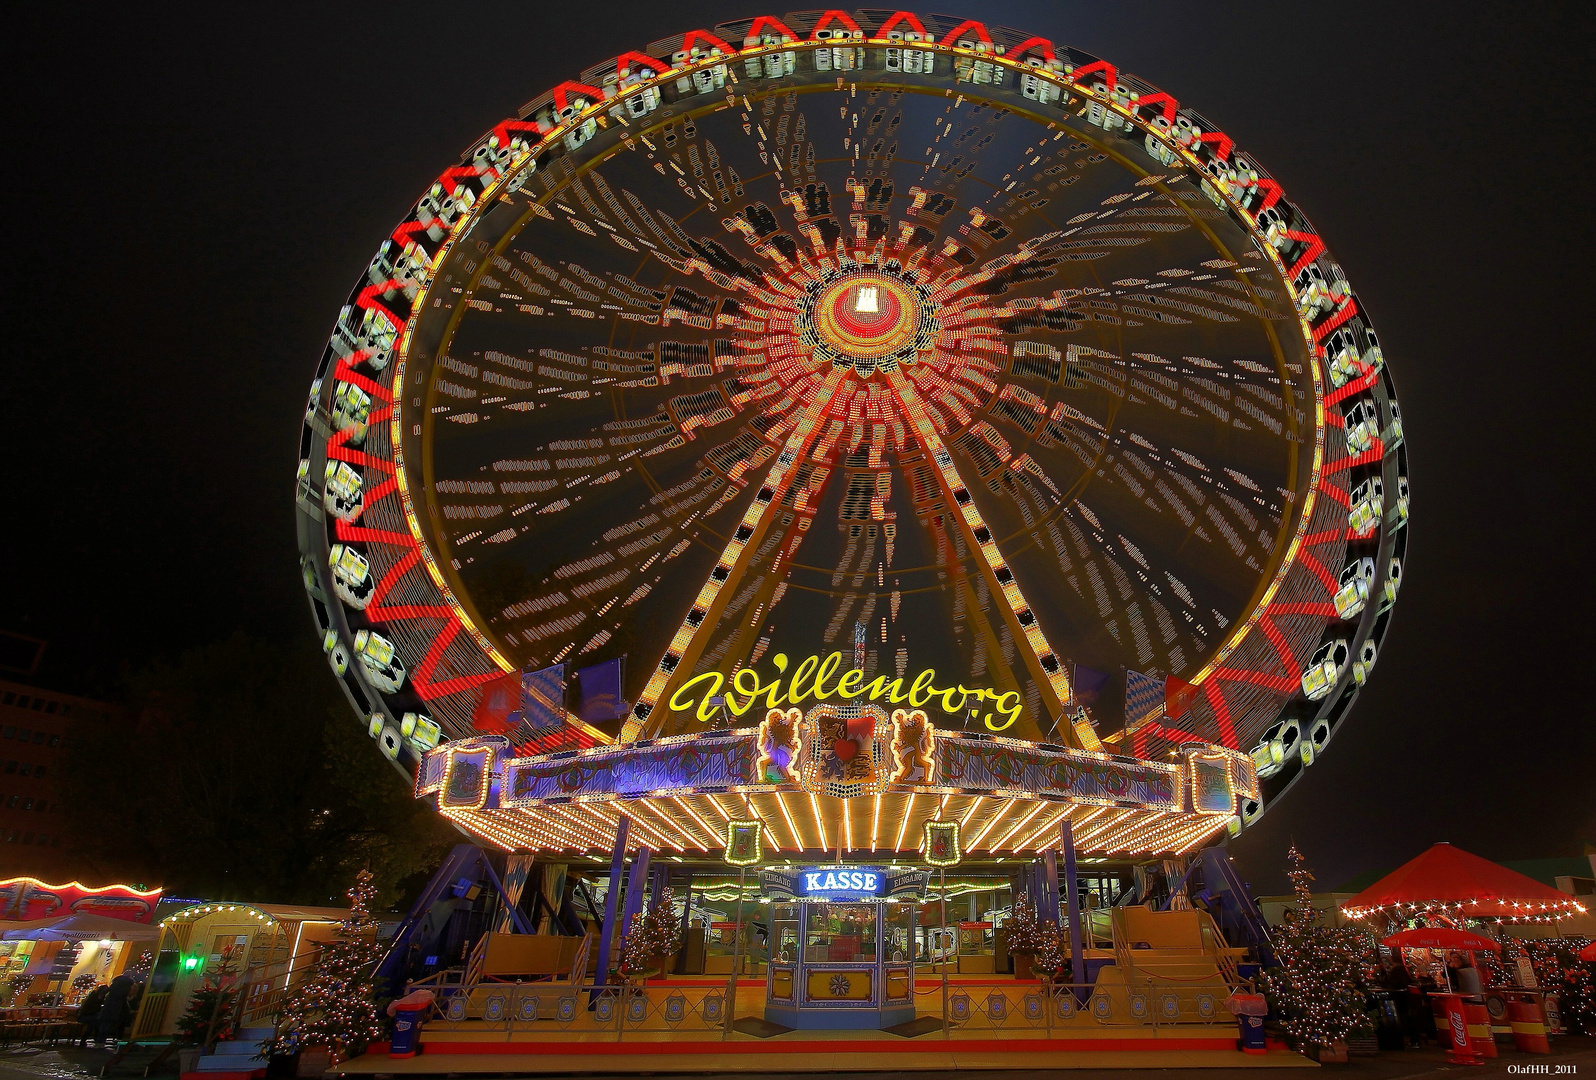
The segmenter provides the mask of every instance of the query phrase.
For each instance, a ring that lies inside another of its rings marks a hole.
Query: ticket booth
[[[765,1019],[797,1029],[880,1029],[915,1019],[914,982],[915,916],[929,880],[925,871],[849,866],[824,866],[761,872],[761,887],[770,903],[770,928]]]
[[[258,996],[284,992],[290,984],[304,977],[316,962],[318,945],[336,936],[347,909],[316,908],[293,905],[253,905],[223,902],[206,902],[189,906],[164,917],[159,925],[159,941],[132,1030],[134,1039],[171,1035],[194,994],[209,979],[223,978],[246,991],[246,1012]]]
[[[172,1034],[194,993],[203,986],[207,977],[228,979],[232,984],[245,981],[249,969],[286,958],[286,944],[279,921],[252,905],[205,902],[188,907],[162,919],[154,963],[132,1029],[133,1038]]]

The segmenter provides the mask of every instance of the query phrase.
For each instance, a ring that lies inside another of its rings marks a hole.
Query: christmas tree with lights
[[[7,1005],[11,1004],[21,991],[30,986],[34,980],[34,976],[18,973],[10,976],[6,983],[7,995]]]
[[[194,992],[184,1012],[175,1022],[179,1042],[208,1045],[231,1036],[234,1006],[237,1002],[236,978],[238,973],[236,948],[229,946],[222,949],[216,969],[205,971],[201,986]]]
[[[1061,932],[1056,928],[1044,927],[1041,942],[1032,960],[1032,974],[1040,980],[1051,982],[1066,981],[1065,976],[1072,963]]]
[[[97,973],[90,971],[75,976],[71,981],[72,993],[70,999],[70,1004],[78,1004],[98,985],[99,977]]]
[[[1358,932],[1321,924],[1310,893],[1313,875],[1294,844],[1288,853],[1295,903],[1271,936],[1278,964],[1263,974],[1263,988],[1294,1047],[1305,1049],[1327,1048],[1370,1027],[1359,978],[1366,948]]]
[[[341,923],[337,938],[325,945],[313,973],[293,990],[279,1017],[279,1033],[272,1050],[281,1053],[322,1047],[343,1058],[362,1052],[368,1043],[383,1037],[386,1022],[374,999],[377,989],[374,972],[384,950],[376,939],[376,922],[368,910],[376,892],[370,872],[362,870],[347,895],[351,905],[349,916]]]
[[[1010,915],[1002,924],[1006,934],[1008,953],[1018,955],[1034,955],[1042,949],[1048,936],[1048,929],[1041,919],[1035,906],[1027,894],[1019,893],[1014,899]]]
[[[680,947],[681,928],[674,911],[672,889],[665,887],[648,913],[635,913],[630,925],[622,935],[618,970],[623,979],[630,981],[641,978],[652,966],[663,966],[665,959]]]
[[[1569,962],[1562,967],[1561,1010],[1564,1021],[1573,1030],[1581,1031],[1587,1035],[1596,1034],[1596,962],[1578,959],[1578,951],[1591,943],[1588,938],[1565,939],[1568,943]]]
[[[1540,989],[1558,994],[1562,1019],[1571,1031],[1582,1031],[1586,1034],[1596,1033],[1596,962],[1579,960],[1578,952],[1591,942],[1583,936],[1525,941],[1519,947],[1530,957]]]

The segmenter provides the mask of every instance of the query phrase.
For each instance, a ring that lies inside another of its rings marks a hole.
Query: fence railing
[[[272,1023],[287,998],[290,988],[302,977],[312,975],[321,953],[313,949],[273,963],[248,969],[234,986],[236,993],[233,1027],[255,1027]]]
[[[1220,980],[1194,985],[1169,985],[1154,979],[1135,979],[1130,982],[1106,982],[1091,984],[1040,983],[1015,980],[949,984],[945,1014],[941,1009],[940,989],[919,999],[920,1016],[942,1017],[950,1038],[989,1037],[998,1033],[1066,1034],[1082,1028],[1158,1028],[1182,1025],[1206,1025],[1234,1023],[1225,1005],[1229,990]]]
[[[618,1039],[628,1033],[694,1031],[719,1038],[727,1022],[729,1004],[725,985],[668,985],[602,986],[550,981],[531,983],[480,983],[468,991],[462,986],[451,994],[444,988],[435,1004],[436,1019],[461,1025],[478,1033],[503,1032],[506,1039],[540,1030],[611,1033]]]
[[[434,1020],[475,1038],[501,1034],[505,1040],[558,1032],[624,1038],[665,1033],[698,1034],[706,1038],[730,1038],[734,1018],[762,1016],[766,985],[743,980],[730,998],[727,984],[654,983],[620,986],[557,982],[498,984],[483,982],[471,988],[438,986]],[[1229,990],[1221,978],[1190,986],[1152,978],[1138,978],[1128,983],[1064,984],[1008,979],[949,982],[945,1005],[941,981],[921,979],[915,993],[917,1020],[936,1019],[949,1039],[990,1038],[996,1036],[1048,1037],[1089,1029],[1229,1025],[1235,1022],[1225,1006]]]

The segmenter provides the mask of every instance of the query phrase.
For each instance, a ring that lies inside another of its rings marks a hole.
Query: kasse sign
[[[886,893],[887,874],[878,868],[818,867],[799,870],[797,877],[797,895],[817,899],[832,898],[877,897]]]

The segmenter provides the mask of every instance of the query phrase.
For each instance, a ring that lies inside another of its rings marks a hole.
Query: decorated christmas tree
[[[1042,949],[1049,934],[1049,927],[1045,926],[1029,896],[1023,892],[1015,896],[1010,916],[1004,921],[1003,926],[1007,933],[1007,949],[1012,954],[1036,954]]]
[[[1327,1047],[1369,1027],[1370,1022],[1363,1010],[1364,996],[1359,986],[1366,950],[1366,936],[1359,932],[1321,924],[1310,893],[1313,876],[1294,844],[1287,855],[1291,865],[1288,871],[1295,893],[1295,904],[1271,936],[1279,964],[1263,974],[1264,989],[1292,1044],[1299,1049]]]
[[[1069,953],[1064,941],[1062,932],[1055,928],[1045,927],[1041,942],[1032,960],[1032,972],[1036,977],[1045,981],[1057,981],[1063,979],[1071,963]]]
[[[384,1016],[374,1000],[377,990],[373,971],[383,955],[382,946],[376,941],[376,924],[368,908],[376,892],[370,872],[362,870],[347,895],[351,905],[349,916],[342,922],[337,938],[323,947],[319,961],[310,976],[294,988],[279,1017],[279,1032],[273,1051],[287,1054],[297,1049],[324,1048],[343,1058],[362,1052],[368,1043],[381,1037],[385,1030]]]
[[[18,973],[10,976],[6,982],[7,1003],[11,1004],[24,989],[31,985],[34,979],[32,975]]]
[[[1596,962],[1579,960],[1578,952],[1591,942],[1583,936],[1525,941],[1522,947],[1531,959],[1537,982],[1542,990],[1558,993],[1560,1011],[1564,1024],[1571,1029],[1590,1034],[1596,1031]]]
[[[641,978],[650,968],[662,963],[664,958],[677,951],[681,938],[681,927],[674,910],[672,890],[667,887],[660,890],[660,894],[648,913],[636,913],[622,936],[618,970],[623,979],[630,980]]]
[[[1478,970],[1484,986],[1490,987],[1516,984],[1516,959],[1518,948],[1516,941],[1510,937],[1504,937],[1500,953],[1482,952],[1475,953],[1473,957],[1474,965]]]
[[[236,981],[238,972],[237,957],[233,946],[222,949],[219,962],[214,969],[205,971],[201,985],[192,995],[184,1012],[175,1022],[179,1042],[207,1045],[229,1037],[232,1030],[234,1007],[237,1001]]]
[[[1562,968],[1562,977],[1560,1002],[1563,1019],[1570,1029],[1580,1031],[1587,1035],[1596,1034],[1596,961],[1580,960],[1578,956],[1579,951],[1590,944],[1591,940],[1581,937],[1566,940],[1569,960]]]
[[[72,992],[70,998],[70,1004],[78,1004],[99,982],[99,975],[94,972],[85,972],[74,977],[71,982]]]

